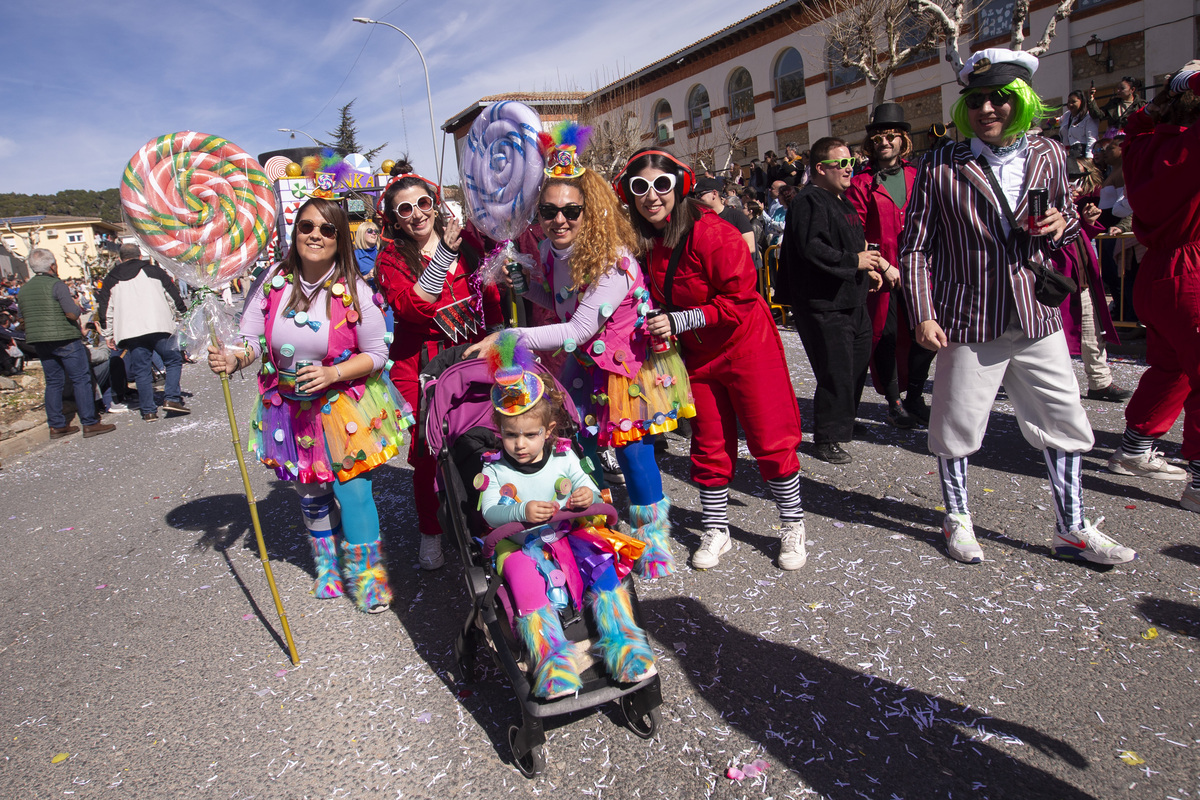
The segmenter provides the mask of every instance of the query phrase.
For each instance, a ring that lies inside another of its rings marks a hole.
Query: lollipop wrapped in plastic
[[[191,340],[203,339],[207,330],[228,342],[236,328],[228,309],[217,296],[225,286],[247,273],[272,236],[276,212],[276,201],[272,184],[260,165],[240,148],[223,138],[203,133],[186,131],[161,136],[148,142],[132,157],[123,174],[120,192],[123,216],[138,239],[180,281],[199,291],[199,297],[184,319],[184,335]]]
[[[516,262],[532,268],[534,262],[529,256],[518,253],[512,243],[528,226],[534,215],[544,174],[544,159],[539,147],[540,117],[530,108],[521,103],[506,101],[489,105],[474,122],[468,134],[460,166],[468,215],[477,229],[500,244],[481,267],[481,274],[486,282],[494,282],[496,274],[506,263]]]

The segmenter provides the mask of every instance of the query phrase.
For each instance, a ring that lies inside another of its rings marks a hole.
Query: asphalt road
[[[291,666],[252,538],[218,381],[196,364],[183,374],[195,414],[148,425],[125,413],[113,435],[59,441],[5,464],[0,476],[0,681],[0,798],[664,797],[671,798],[1200,798],[1200,660],[1200,519],[1177,506],[1181,485],[1123,479],[1102,470],[1124,424],[1120,406],[1086,402],[1099,442],[1084,461],[1088,514],[1106,516],[1104,529],[1141,553],[1132,565],[1106,570],[1057,561],[1048,554],[1054,516],[1041,457],[1023,442],[1008,404],[998,401],[984,448],[971,462],[972,509],[988,561],[972,567],[946,559],[939,544],[940,492],[923,433],[896,431],[882,424],[883,406],[869,389],[853,464],[835,468],[802,454],[810,560],[797,574],[776,569],[775,511],[749,457],[740,462],[731,502],[736,544],[717,569],[640,584],[645,624],[659,653],[665,720],[654,740],[635,739],[612,706],[560,721],[548,731],[546,775],[527,781],[508,763],[507,726],[520,718],[515,699],[494,668],[471,686],[458,682],[450,644],[468,606],[456,557],[432,575],[416,569],[416,531],[408,469],[400,459],[377,471],[376,488],[397,599],[392,613],[367,617],[344,600],[320,601],[311,597],[312,564],[293,491],[250,464],[274,571],[302,660]],[[674,436],[663,464],[680,560],[697,544],[698,501],[686,478],[686,444]],[[812,380],[795,333],[784,332],[805,422],[810,423]],[[759,759],[770,765],[761,776],[731,781],[725,770]],[[244,425],[253,384],[234,381],[235,402]],[[1135,384],[1139,363],[1117,360],[1118,382]],[[1168,455],[1178,456],[1179,426],[1163,440]]]

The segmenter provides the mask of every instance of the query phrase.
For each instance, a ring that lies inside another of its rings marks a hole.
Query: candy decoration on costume
[[[141,242],[162,258],[174,275],[188,283],[218,290],[244,273],[268,243],[275,222],[276,202],[272,184],[256,161],[235,145],[222,138],[198,132],[181,132],[162,136],[147,143],[131,158],[122,176],[121,197],[124,216]]]
[[[572,120],[563,120],[548,133],[540,133],[539,142],[546,160],[545,175],[554,178],[576,178],[587,170],[578,162],[578,154],[586,148],[592,132],[592,127],[582,126]]]
[[[488,370],[495,383],[491,391],[492,404],[501,414],[512,416],[522,414],[542,399],[545,389],[541,378],[533,372],[534,362],[531,353],[524,347],[519,345],[519,336],[512,328],[502,332],[487,355]]]

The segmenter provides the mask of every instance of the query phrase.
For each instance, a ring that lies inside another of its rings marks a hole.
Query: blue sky
[[[382,157],[398,154],[407,148],[418,171],[435,174],[424,79],[417,53],[402,35],[388,28],[351,22],[358,15],[383,20],[401,27],[420,44],[429,66],[439,148],[442,122],[485,95],[520,90],[590,90],[652,62],[770,4],[770,0],[698,0],[660,4],[622,0],[522,4],[476,0],[231,1],[175,2],[7,0],[0,17],[5,33],[0,58],[0,192],[53,193],[63,189],[115,188],[126,161],[149,139],[178,130],[196,130],[225,137],[252,154],[293,145],[279,127],[300,128],[319,138],[337,125],[337,108],[354,98],[360,141],[365,147],[390,142]],[[446,182],[457,182],[452,149],[448,143]]]

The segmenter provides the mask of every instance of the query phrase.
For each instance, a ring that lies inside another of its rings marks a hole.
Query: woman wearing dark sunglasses
[[[687,372],[677,351],[668,345],[654,348],[644,329],[652,305],[637,255],[641,245],[609,184],[595,172],[579,165],[577,145],[559,142],[548,156],[549,169],[540,194],[538,215],[545,238],[540,245],[538,265],[524,297],[553,312],[561,323],[520,329],[522,343],[530,349],[545,352],[564,351],[567,355],[560,377],[585,419],[585,429],[580,439],[595,464],[598,447],[612,446],[624,476],[634,534],[648,546],[635,566],[644,577],[657,578],[674,572],[674,560],[670,550],[669,499],[665,497],[652,439],[677,427],[677,419],[695,416]]]
[[[423,355],[430,359],[447,347],[483,339],[486,325],[502,321],[497,292],[482,293],[472,287],[471,277],[479,262],[479,251],[463,242],[459,223],[451,216],[443,219],[438,208],[440,201],[438,185],[413,172],[410,164],[401,159],[392,173],[397,175],[385,190],[378,209],[394,237],[376,258],[376,280],[394,316],[394,335],[389,354],[393,364],[390,375],[397,389],[418,413],[418,377]],[[413,468],[413,490],[421,541],[418,564],[424,569],[433,571],[444,564],[434,485],[436,462],[419,436],[409,449],[408,462]]]
[[[387,359],[383,313],[371,300],[373,292],[361,278],[353,253],[347,217],[331,200],[313,198],[300,207],[287,257],[266,274],[247,302],[240,326],[243,345],[234,350],[208,347],[210,368],[217,374],[233,372],[264,358],[257,382],[261,397],[248,438],[250,449],[283,480],[294,481],[301,498],[302,519],[309,533],[317,574],[313,592],[319,598],[338,597],[348,588],[359,609],[372,614],[386,610],[393,599],[380,551],[380,526],[371,486],[371,471],[397,454],[404,441],[400,397],[382,371]],[[337,544],[341,541],[341,571]]]
[[[757,290],[757,275],[749,253],[736,228],[686,196],[696,184],[693,172],[667,152],[647,147],[635,153],[615,180],[618,195],[627,202],[633,227],[643,238],[651,297],[669,313],[647,319],[647,331],[660,338],[676,335],[691,380],[697,415],[692,425],[691,479],[700,486],[704,535],[692,563],[697,569],[713,568],[731,547],[727,509],[728,489],[737,459],[739,422],[745,432],[746,442],[774,496],[782,521],[779,567],[788,570],[799,569],[806,561],[804,522],[799,489],[799,465],[796,453],[801,438],[799,413],[781,341],[767,305]]]

